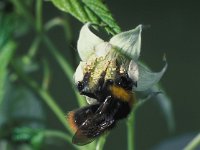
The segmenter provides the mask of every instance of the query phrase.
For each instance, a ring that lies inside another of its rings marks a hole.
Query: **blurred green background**
[[[163,149],[170,149],[179,150],[197,134],[200,128],[200,94],[199,90],[200,78],[200,70],[198,66],[200,65],[200,15],[199,2],[168,1],[150,0],[142,0],[138,1],[130,0],[125,1],[121,0],[116,1],[112,0],[105,0],[106,3],[123,31],[131,29],[140,24],[147,25],[142,34],[142,48],[141,59],[156,72],[163,66],[162,58],[165,53],[169,66],[164,76],[161,81],[163,88],[171,100],[175,122],[175,130],[170,133],[167,128],[165,120],[157,103],[153,99],[145,103],[136,113],[136,121],[135,138],[136,150]],[[36,118],[37,123],[31,122],[31,126],[38,127],[44,127],[56,129],[65,131],[63,127],[49,108],[36,96],[36,102],[29,101],[28,94],[33,94],[26,92],[26,88],[22,89],[20,86],[21,82],[17,81],[14,86],[16,86],[14,90],[8,84],[9,93],[5,97],[5,101],[11,101],[3,107],[3,113],[16,119],[18,113],[21,119],[28,117]],[[60,16],[64,16],[69,20],[70,33],[70,40],[65,39],[62,28],[56,27],[49,31],[49,36],[65,58],[70,62],[74,69],[78,64],[78,54],[76,48],[76,43],[80,29],[82,24],[69,15],[64,14],[56,8],[49,2],[43,2],[43,16],[44,22],[54,17]],[[50,64],[51,76],[51,82],[49,90],[63,111],[67,112],[78,107],[71,85],[65,75],[52,56],[45,51],[46,47],[42,46],[35,60],[36,63],[41,62],[41,58],[46,58]],[[105,145],[106,150],[116,149],[118,150],[127,148],[126,141],[126,131],[125,120],[123,120],[117,126],[109,135]],[[16,52],[18,56],[23,55],[29,47],[35,33],[29,27],[27,36],[17,39],[20,43]],[[62,150],[71,148],[69,144],[59,140],[48,140],[43,148],[51,150],[57,149]],[[20,97],[20,93],[15,90],[20,87],[22,99],[28,99],[17,104],[17,106],[12,106],[12,97]],[[33,74],[34,78],[41,81],[42,71]],[[25,116],[19,114],[23,111],[27,112]],[[2,124],[7,121],[5,116]],[[35,109],[29,108],[30,105]],[[12,120],[12,124],[16,124]],[[25,102],[29,104],[25,105]]]

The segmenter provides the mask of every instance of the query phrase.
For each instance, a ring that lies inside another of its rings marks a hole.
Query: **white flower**
[[[94,34],[90,29],[91,23],[86,23],[81,29],[79,37],[77,46],[79,55],[82,60],[76,70],[74,75],[75,83],[83,80],[84,74],[88,71],[92,72],[92,82],[94,86],[97,81],[97,79],[103,70],[106,70],[106,79],[113,79],[115,75],[116,71],[116,63],[120,63],[120,71],[127,72],[129,76],[133,81],[137,82],[137,87],[133,87],[133,91],[144,91],[150,88],[156,84],[160,80],[164,73],[167,67],[167,63],[160,72],[152,72],[146,67],[138,61],[140,55],[141,47],[141,37],[142,25],[137,26],[135,29],[128,31],[120,33],[112,37],[109,42],[106,42]]]

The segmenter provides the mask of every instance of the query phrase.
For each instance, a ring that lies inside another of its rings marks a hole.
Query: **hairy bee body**
[[[110,61],[105,61],[96,62],[97,63],[94,68],[93,65],[87,66],[86,64],[84,75],[82,80],[77,83],[77,88],[81,94],[86,96],[89,98],[95,100],[91,104],[85,107],[69,112],[68,116],[68,120],[70,125],[75,133],[73,139],[73,143],[80,145],[84,145],[89,143],[93,141],[97,137],[101,135],[105,132],[113,128],[117,122],[119,120],[127,117],[131,110],[131,109],[135,103],[134,93],[132,91],[132,87],[137,84],[131,80],[128,75],[123,69],[123,65],[119,63],[115,58],[114,60]],[[101,67],[101,69],[96,69]],[[104,67],[103,64],[102,62],[104,62]]]

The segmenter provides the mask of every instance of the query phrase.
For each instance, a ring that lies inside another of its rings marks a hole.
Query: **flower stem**
[[[36,30],[40,33],[42,30],[42,2],[43,4],[42,0],[37,0],[36,5]]]
[[[37,52],[40,42],[41,42],[41,38],[40,37],[36,37],[33,41],[28,51],[28,52],[27,56],[31,59],[34,57]]]
[[[198,146],[200,145],[200,132],[193,140],[188,143],[184,149],[185,150],[193,150]]]
[[[44,132],[45,136],[48,137],[58,137],[67,141],[71,142],[71,137],[68,135],[62,132],[58,131],[50,130],[48,130]]]
[[[46,23],[45,23],[44,27],[44,31],[47,32],[53,28],[53,27],[57,27],[59,26],[63,28],[65,34],[66,40],[67,38],[66,42],[68,43],[68,46],[72,40],[73,37],[71,36],[73,35],[70,23],[69,24],[69,19],[67,18],[68,17],[64,18],[57,17],[52,19],[51,20]]]
[[[67,122],[67,121],[64,116],[64,113],[60,108],[55,101],[47,91],[39,87],[39,85],[34,81],[23,73],[18,67],[18,66],[15,65],[15,62],[11,62],[13,63],[11,64],[17,74],[22,80],[23,81],[38,94],[51,109],[54,113],[58,119],[69,132],[71,132],[70,128]]]
[[[134,133],[135,125],[134,127],[135,121],[134,123],[135,117],[134,111],[133,110],[129,117],[127,121],[127,135],[128,139],[127,140],[128,150],[134,150],[134,145],[135,147],[134,142]]]
[[[61,67],[66,75],[67,79],[68,78],[72,85],[74,85],[73,80],[72,82],[73,76],[73,72],[74,72],[70,65],[69,64],[66,60],[59,52],[59,51],[53,44],[48,37],[44,35],[43,38],[44,43],[45,43],[48,48],[48,49],[58,62]],[[77,92],[76,92],[74,88],[75,94],[75,95],[78,101],[80,106],[84,106],[85,105],[85,101],[81,95]]]
[[[67,134],[57,130],[45,130],[43,131],[42,132],[43,136],[44,134],[44,138],[47,138],[48,140],[48,138],[61,139],[71,144],[71,136],[70,136]],[[72,144],[72,147],[78,150],[80,148],[76,146],[77,145]]]
[[[20,13],[26,18],[29,23],[35,27],[34,21],[35,22],[34,18],[30,12],[26,9],[24,5],[23,5],[21,0],[11,0],[11,1],[13,4],[17,9],[18,12],[19,10],[19,14]]]
[[[106,134],[100,137],[98,141],[96,146],[96,150],[103,150],[104,144],[105,146],[106,138],[107,137],[109,133],[106,133]]]
[[[47,90],[49,86],[51,78],[51,73],[49,65],[47,60],[45,59],[44,58],[42,62],[43,64],[43,69],[44,67],[43,71],[44,69],[43,74],[43,80],[41,85],[44,90]]]

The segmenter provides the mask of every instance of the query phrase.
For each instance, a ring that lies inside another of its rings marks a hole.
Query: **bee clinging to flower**
[[[72,140],[73,143],[79,145],[84,145],[89,143],[107,131],[113,128],[118,121],[127,117],[136,103],[135,92],[138,91],[144,91],[151,87],[158,82],[164,73],[167,67],[167,64],[159,73],[154,73],[138,62],[141,48],[141,37],[142,25],[137,26],[135,29],[117,34],[111,38],[109,42],[105,42],[97,36],[89,29],[93,24],[87,23],[81,29],[77,46],[81,61],[76,70],[74,77],[75,83],[80,94],[85,96],[89,105],[79,109],[69,112],[67,117],[70,125],[75,134]]]

